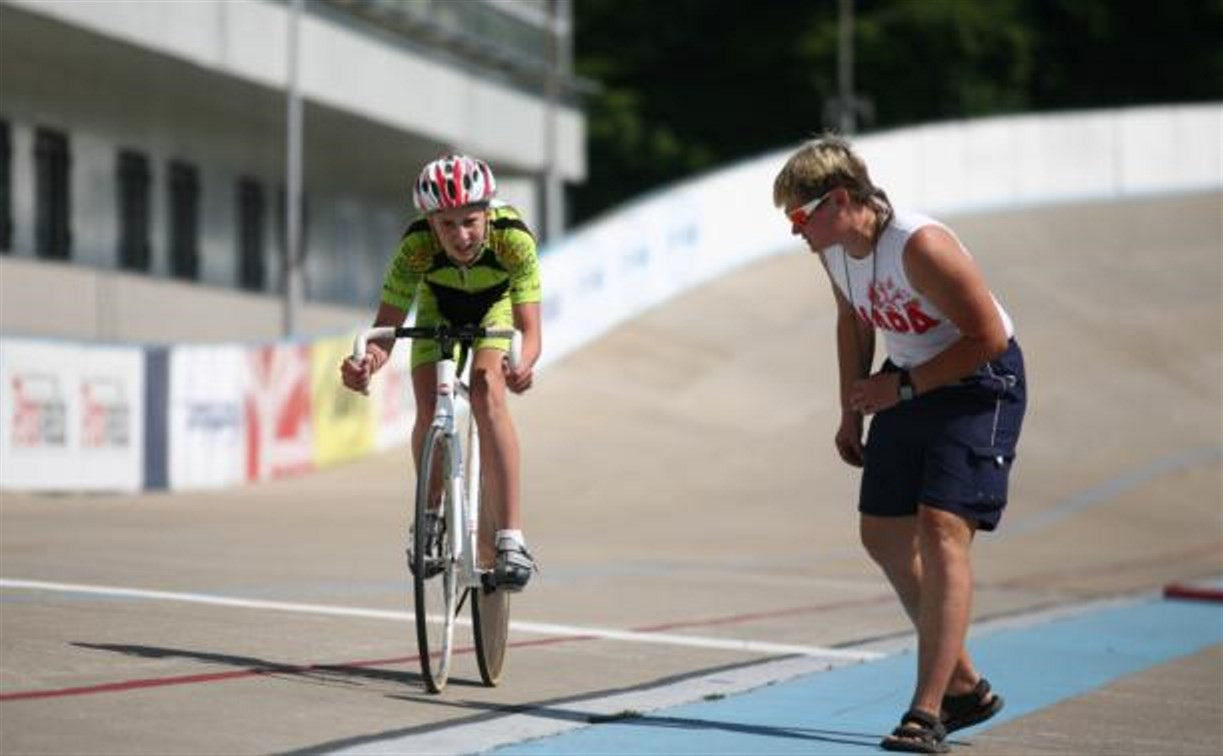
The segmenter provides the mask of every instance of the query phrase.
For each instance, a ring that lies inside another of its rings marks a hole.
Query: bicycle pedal
[[[444,560],[438,557],[426,558],[424,579],[432,578],[444,571]],[[410,573],[414,576],[416,575],[415,560],[412,552],[409,548],[407,551],[407,565]]]
[[[491,570],[481,573],[480,578],[482,592],[486,595],[491,594],[497,591],[498,587],[495,581],[494,573]]]

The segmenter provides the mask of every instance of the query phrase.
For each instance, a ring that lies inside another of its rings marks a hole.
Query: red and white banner
[[[0,488],[12,490],[139,490],[143,487],[144,427],[144,353],[140,348],[88,346],[84,344],[0,338]]]
[[[254,482],[312,470],[314,457],[311,404],[310,345],[306,344],[282,344],[248,349],[247,362],[249,381],[245,392],[246,460],[247,479]]]

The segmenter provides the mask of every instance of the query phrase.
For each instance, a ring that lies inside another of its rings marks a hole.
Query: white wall
[[[854,143],[866,161],[874,182],[886,190],[894,203],[940,216],[1073,201],[1107,200],[1161,193],[1223,190],[1223,103],[994,118],[936,124],[861,136]],[[779,210],[772,205],[772,180],[797,145],[658,191],[563,238],[543,260],[546,361],[556,360],[648,307],[753,260],[800,247]]]
[[[116,343],[165,344],[231,341],[249,343],[274,341],[282,336],[282,302],[279,297],[88,267],[62,262],[39,261],[0,255],[0,335],[64,338]],[[300,332],[313,336],[340,333],[371,320],[374,307],[346,307],[306,301],[299,315]]]

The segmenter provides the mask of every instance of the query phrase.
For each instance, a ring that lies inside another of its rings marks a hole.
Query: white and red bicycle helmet
[[[442,210],[489,202],[496,194],[495,178],[490,168],[483,160],[460,154],[450,154],[437,159],[425,165],[413,187],[413,201],[416,208],[423,213],[429,214]]]

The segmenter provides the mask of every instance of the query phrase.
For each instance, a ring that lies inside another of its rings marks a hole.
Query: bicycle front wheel
[[[414,586],[415,621],[422,676],[427,689],[437,694],[445,688],[449,675],[458,593],[457,563],[454,558],[448,513],[455,511],[446,500],[450,494],[445,479],[449,466],[449,447],[446,437],[437,429],[430,429],[423,446],[417,480],[411,564]]]

